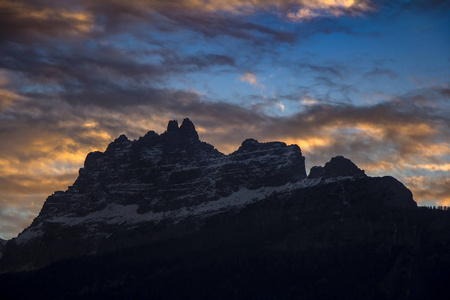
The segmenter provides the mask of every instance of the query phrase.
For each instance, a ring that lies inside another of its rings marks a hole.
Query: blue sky
[[[322,165],[336,155],[345,155],[372,176],[393,175],[413,191],[415,200],[421,205],[450,205],[450,5],[448,1],[432,0],[391,1],[379,0],[235,0],[225,1],[207,0],[137,1],[102,0],[26,1],[0,0],[0,175],[0,238],[11,238],[28,226],[39,211],[46,197],[56,190],[63,190],[74,181],[87,153],[97,150],[103,151],[110,142],[123,133],[133,140],[151,130],[163,133],[168,120],[188,117],[195,123],[201,139],[212,144],[225,154],[236,150],[244,139],[252,137],[262,141],[278,140],[299,145],[306,157],[307,167]]]

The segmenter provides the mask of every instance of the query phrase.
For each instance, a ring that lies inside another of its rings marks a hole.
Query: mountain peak
[[[332,178],[344,176],[361,177],[367,177],[364,171],[358,168],[351,160],[346,158],[342,156],[337,156],[332,158],[329,162],[326,163],[324,167],[316,166],[312,167],[309,174],[308,178],[320,178],[318,177],[327,178]]]
[[[240,148],[238,149],[241,151],[254,151],[260,144],[256,139],[250,138],[242,142],[242,144]]]
[[[189,118],[185,118],[182,123],[181,126],[178,126],[178,121],[176,120],[172,120],[168,122],[167,130],[166,133],[168,133],[173,137],[180,137],[184,139],[191,139],[195,141],[199,140],[199,137],[194,125],[192,121],[189,120]]]
[[[119,152],[123,150],[125,148],[129,146],[130,146],[131,142],[127,137],[125,134],[123,134],[121,135],[108,145],[107,151],[110,152]]]

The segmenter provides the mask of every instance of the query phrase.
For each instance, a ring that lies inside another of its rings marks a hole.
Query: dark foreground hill
[[[323,167],[314,167],[307,178],[301,148],[280,143],[260,143],[255,140],[246,140],[236,152],[225,156],[199,139],[193,124],[187,118],[179,128],[176,122],[170,122],[167,131],[161,135],[151,132],[136,141],[130,141],[123,135],[111,144],[104,153],[97,152],[89,154],[76,182],[66,192],[57,192],[47,199],[40,214],[26,230],[16,238],[0,244],[0,271],[0,293],[7,299],[363,299],[449,299],[450,293],[447,283],[450,278],[450,215],[447,211],[418,208],[409,190],[392,177],[371,178],[345,157],[335,157]]]

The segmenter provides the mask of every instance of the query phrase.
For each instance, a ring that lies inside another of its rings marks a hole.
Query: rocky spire
[[[176,120],[172,120],[170,121],[169,122],[167,128],[167,132],[178,132],[179,130],[178,126],[178,122]]]

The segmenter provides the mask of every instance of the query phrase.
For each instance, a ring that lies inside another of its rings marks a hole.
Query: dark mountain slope
[[[450,275],[450,238],[448,232],[450,220],[447,212],[427,209],[399,208],[383,205],[375,207],[369,203],[337,204],[330,200],[321,206],[311,205],[312,197],[327,195],[326,189],[317,187],[296,192],[287,197],[275,194],[263,201],[249,205],[237,213],[228,212],[211,217],[198,231],[179,237],[174,237],[112,253],[78,258],[59,262],[38,271],[0,276],[3,291],[19,298],[84,299],[131,299],[140,298],[163,299],[306,299],[446,299],[449,295],[446,283]]]

